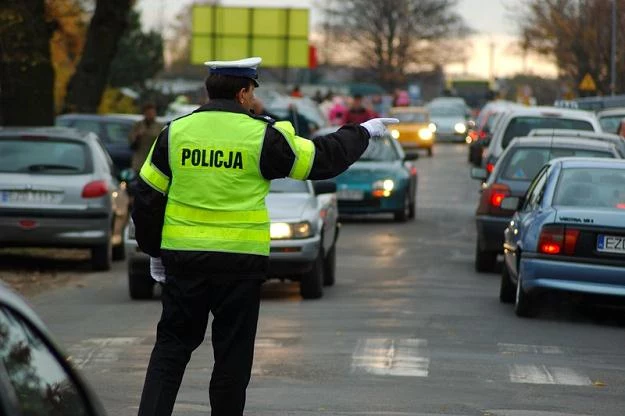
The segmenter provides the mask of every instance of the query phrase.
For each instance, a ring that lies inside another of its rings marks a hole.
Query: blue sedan
[[[550,290],[625,297],[625,160],[591,158],[560,158],[551,161],[541,169],[523,198],[505,198],[501,206],[517,210],[504,233],[504,265],[501,278],[500,300],[505,303],[514,303],[515,312],[518,316],[527,317],[535,314],[540,298],[536,295],[542,291]]]

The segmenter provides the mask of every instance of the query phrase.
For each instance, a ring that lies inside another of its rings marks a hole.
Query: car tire
[[[139,300],[146,299],[150,299],[153,297],[154,281],[146,271],[145,268],[138,268],[131,260],[128,264],[128,274],[129,294],[131,299]]]
[[[91,258],[92,268],[97,271],[106,271],[110,270],[112,262],[113,254],[113,250],[111,242],[109,242],[91,248]]]
[[[515,302],[515,286],[511,281],[509,272],[508,267],[504,264],[502,270],[501,276],[500,287],[499,299],[501,303],[511,304]]]
[[[336,244],[334,244],[325,257],[324,263],[323,286],[332,286],[335,284],[336,266]]]
[[[480,250],[479,243],[476,244],[475,259],[475,271],[482,273],[489,272],[493,272],[495,268],[496,264],[497,256],[497,252]]]
[[[416,195],[413,200],[411,202],[409,208],[408,218],[411,219],[415,219],[416,215]]]
[[[321,250],[313,264],[312,270],[302,276],[300,283],[300,293],[303,299],[317,299],[323,297],[324,269],[324,258],[322,250]]]
[[[432,157],[433,155],[433,150],[430,146],[428,149],[427,147],[427,153],[428,157]]]
[[[517,282],[514,309],[515,313],[518,317],[522,317],[526,318],[535,316],[536,312],[535,302],[531,295],[524,291],[522,287],[522,277],[519,269]]]
[[[410,216],[410,207],[411,203],[409,193],[408,195],[408,190],[405,191],[404,202],[402,208],[394,213],[394,220],[397,222],[406,222]]]

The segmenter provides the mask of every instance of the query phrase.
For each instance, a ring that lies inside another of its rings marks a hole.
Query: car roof
[[[51,127],[16,127],[0,128],[0,137],[30,136],[37,137],[46,137],[64,139],[70,139],[87,142],[98,137],[93,133],[73,128],[65,127],[49,126]]]
[[[407,106],[403,107],[391,107],[388,112],[402,113],[400,112],[421,113],[428,113],[429,111],[426,107],[418,106]]]
[[[625,159],[600,158],[582,157],[565,157],[556,159],[549,162],[553,164],[558,163],[565,169],[570,168],[612,168],[625,169]]]
[[[540,116],[555,117],[585,120],[596,120],[595,115],[591,112],[584,110],[563,108],[548,106],[544,106],[528,107],[525,106],[521,107],[512,107],[508,110],[511,117],[522,116]]]
[[[612,108],[603,110],[597,112],[597,117],[608,116],[615,116],[622,115],[625,119],[625,107],[620,107],[616,108]]]
[[[610,142],[606,142],[594,139],[589,139],[569,137],[549,137],[549,138],[542,136],[528,136],[524,137],[517,137],[512,140],[508,146],[509,147],[543,147],[547,148],[552,147],[564,147],[596,150],[603,151],[609,151],[614,149],[614,144]]]

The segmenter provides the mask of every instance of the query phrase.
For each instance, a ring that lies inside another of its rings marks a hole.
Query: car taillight
[[[468,134],[468,135],[472,141],[476,141],[479,136],[478,132],[477,132],[474,130],[470,130]]]
[[[625,203],[619,203],[615,206],[619,209],[625,209]]]
[[[512,213],[508,210],[501,210],[501,204],[504,198],[510,195],[510,188],[504,184],[495,183],[483,189],[478,210],[478,214],[505,215]]]
[[[482,139],[487,137],[487,133],[485,131],[481,130],[479,132],[479,138],[481,138]]]
[[[108,186],[106,182],[102,180],[94,181],[87,184],[83,189],[81,194],[82,198],[94,198],[101,197],[108,194]]]
[[[491,163],[487,163],[486,168],[486,169],[489,174],[493,172],[495,165],[496,164]]]
[[[542,228],[539,239],[538,246],[538,251],[543,254],[554,255],[562,254],[565,255],[572,255],[575,253],[575,249],[580,232],[578,229],[571,228],[557,225],[547,225]]]

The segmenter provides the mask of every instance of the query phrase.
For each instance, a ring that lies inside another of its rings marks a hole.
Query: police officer
[[[288,177],[300,180],[332,178],[347,169],[366,149],[369,138],[386,132],[384,123],[397,122],[393,119],[374,119],[360,125],[346,125],[334,133],[311,141],[295,135],[292,124],[251,114],[260,58],[250,58],[239,61],[207,62],[211,72],[205,81],[209,102],[192,113],[173,121],[161,131],[140,171],[133,213],[137,240],[141,249],[152,257],[161,259],[166,274],[162,289],[162,314],[158,324],[156,342],[149,363],[139,409],[139,416],[171,414],[186,366],[193,352],[204,340],[209,312],[213,314],[212,333],[214,365],[209,392],[212,416],[242,416],[251,371],[260,300],[260,286],[266,275],[270,243],[269,218],[264,202],[272,179]]]

